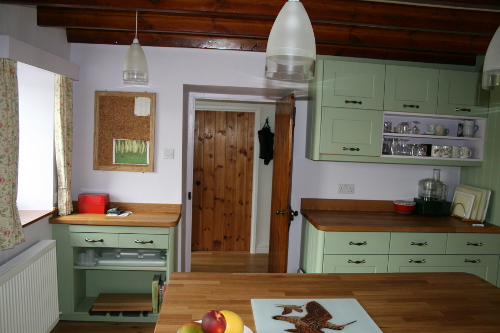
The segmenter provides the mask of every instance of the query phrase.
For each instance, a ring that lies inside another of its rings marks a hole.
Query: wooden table
[[[280,333],[278,332],[256,332],[250,299],[255,298],[355,298],[363,307],[384,333],[393,332],[418,332],[422,333],[437,332],[500,332],[500,289],[476,276],[466,273],[390,273],[368,274],[303,274],[209,273],[172,273],[169,280],[165,299],[156,326],[155,333],[175,333],[183,324],[192,320],[200,320],[205,312],[212,309],[231,310],[239,314],[247,326],[257,333]],[[325,333],[334,332],[325,328]]]

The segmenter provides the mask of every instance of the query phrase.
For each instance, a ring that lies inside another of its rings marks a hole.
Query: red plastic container
[[[412,214],[415,208],[416,203],[412,201],[408,201],[398,200],[399,201],[394,201],[394,207],[396,212],[402,214]]]
[[[89,213],[104,214],[109,208],[109,193],[83,193],[78,195],[78,213]]]

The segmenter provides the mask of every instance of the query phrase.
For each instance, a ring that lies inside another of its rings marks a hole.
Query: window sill
[[[54,210],[19,210],[19,213],[21,221],[23,228],[33,223],[53,214],[56,212],[55,208]]]

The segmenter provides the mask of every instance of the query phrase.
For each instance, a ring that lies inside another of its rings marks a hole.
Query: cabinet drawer
[[[447,254],[498,254],[500,251],[500,235],[496,234],[464,233],[451,233],[448,235]]]
[[[74,247],[118,247],[119,242],[118,241],[118,234],[100,233],[70,233],[70,245]]]
[[[327,232],[325,235],[325,243],[324,254],[388,254],[389,248],[390,236],[390,232]]]
[[[390,254],[446,254],[447,233],[398,233],[396,232],[391,234],[390,249]]]
[[[323,273],[387,273],[388,255],[325,255],[324,258],[323,269]]]
[[[151,248],[168,249],[168,235],[146,234],[119,234],[119,247],[124,248]]]
[[[498,269],[498,255],[389,255],[388,273],[401,272],[464,272],[474,274],[496,285]]]

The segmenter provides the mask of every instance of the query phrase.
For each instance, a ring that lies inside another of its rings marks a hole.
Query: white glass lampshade
[[[500,27],[499,27],[493,37],[486,52],[483,70],[482,88],[488,90],[492,90],[500,88]]]
[[[270,78],[284,80],[311,80],[314,76],[314,69],[316,57],[316,46],[314,34],[310,20],[302,4],[299,0],[289,0],[280,11],[271,30],[268,41],[266,53],[266,76]]]
[[[128,51],[125,58],[123,69],[123,79],[125,84],[148,84],[148,67],[146,58],[145,54],[140,45],[137,38],[135,38]]]

